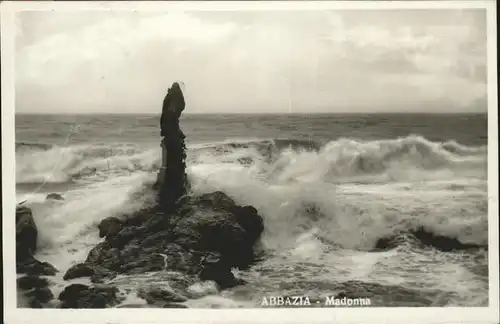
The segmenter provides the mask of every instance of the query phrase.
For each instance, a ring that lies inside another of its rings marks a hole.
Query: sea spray
[[[469,252],[446,254],[431,249],[423,251],[410,241],[391,251],[373,254],[369,252],[380,238],[423,225],[429,231],[465,242],[487,244],[486,148],[482,146],[466,146],[453,142],[432,142],[422,137],[410,136],[397,139],[364,141],[344,138],[317,145],[304,145],[283,140],[261,140],[190,145],[188,155],[188,175],[193,185],[193,195],[221,189],[239,203],[253,205],[263,214],[265,225],[262,241],[267,259],[241,275],[244,279],[260,278],[259,285],[280,287],[291,293],[293,284],[319,290],[334,281],[362,279],[367,282],[417,287],[425,291],[437,288],[456,293],[444,296],[444,304],[465,304],[467,297],[465,291],[472,288],[480,296],[484,287],[481,277],[487,268],[487,257],[476,263]],[[16,154],[18,166],[16,172],[17,182],[70,181],[81,183],[64,194],[65,201],[44,202],[45,194],[21,193],[28,201],[40,223],[41,241],[40,258],[63,268],[82,260],[89,248],[98,242],[95,226],[102,218],[128,213],[151,199],[150,190],[159,161],[159,149],[134,145],[110,145],[110,152],[104,146],[81,145],[68,147],[25,148]],[[208,296],[192,305],[242,305],[225,298],[212,296],[217,293],[207,287]],[[414,269],[426,270],[416,276]],[[478,297],[476,304],[485,302]]]

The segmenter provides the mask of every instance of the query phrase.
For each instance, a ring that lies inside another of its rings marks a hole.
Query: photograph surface
[[[491,162],[489,144],[497,142],[491,94],[488,7],[465,7],[371,8],[307,7],[303,10],[281,6],[259,8],[252,2],[226,10],[165,5],[161,10],[141,10],[138,4],[132,8],[94,8],[57,10],[24,8],[2,13],[2,65],[12,63],[11,151],[3,154],[12,159],[15,220],[5,213],[3,221],[11,236],[12,273],[16,310],[47,309],[173,308],[194,309],[328,309],[332,312],[355,307],[361,309],[415,307],[491,307],[491,236],[493,230],[488,217],[499,198],[491,190]],[[11,61],[4,61],[4,26],[10,23]]]

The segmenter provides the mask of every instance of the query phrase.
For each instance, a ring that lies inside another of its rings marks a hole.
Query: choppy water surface
[[[453,305],[468,306],[487,305],[488,291],[487,250],[441,252],[431,248],[421,248],[409,241],[395,249],[384,252],[370,252],[378,238],[421,225],[436,234],[457,238],[464,243],[487,244],[487,115],[364,115],[260,116],[186,115],[181,123],[188,140],[188,173],[195,194],[221,189],[241,204],[252,204],[264,218],[265,228],[261,241],[266,252],[265,258],[246,271],[236,272],[249,284],[220,292],[211,283],[183,282],[194,297],[185,303],[191,307],[254,307],[260,305],[263,296],[280,295],[307,295],[315,297],[330,295],[348,289],[373,296],[371,302],[381,306]],[[55,294],[65,285],[61,277],[69,266],[84,260],[88,251],[99,241],[96,226],[103,218],[137,209],[152,201],[153,193],[150,188],[155,179],[160,157],[158,116],[34,116],[16,116],[16,177],[18,201],[28,200],[39,228],[40,249],[37,257],[62,269],[55,281]],[[135,296],[136,287],[144,285],[170,286],[183,280],[180,273],[163,272],[130,277],[118,277],[114,281],[127,297],[123,304],[134,305],[144,303]],[[46,192],[61,192],[65,201],[45,201]]]

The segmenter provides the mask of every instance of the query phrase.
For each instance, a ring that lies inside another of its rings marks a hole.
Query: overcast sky
[[[486,112],[486,10],[346,10],[341,11],[291,12],[182,12],[160,13],[116,12],[25,12],[17,13],[16,62],[16,112],[81,113],[159,113],[166,90],[175,79],[185,82],[186,113],[235,112],[257,113],[320,112],[416,112]]]

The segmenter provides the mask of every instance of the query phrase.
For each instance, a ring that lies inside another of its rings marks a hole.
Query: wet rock
[[[47,262],[42,262],[32,257],[28,257],[22,261],[18,261],[16,265],[16,273],[24,273],[30,275],[39,275],[54,276],[58,271],[54,266]]]
[[[166,256],[167,260],[167,264],[166,269],[169,270],[177,271],[188,274],[198,274],[201,270],[201,265],[203,259],[207,253],[199,252],[191,250],[192,251],[188,251],[179,245],[175,243],[168,243],[164,250],[162,254]]]
[[[447,236],[436,235],[432,232],[426,231],[424,227],[419,227],[418,229],[411,231],[411,234],[419,240],[423,245],[427,246],[431,246],[435,248],[444,252],[447,252],[456,250],[473,249],[487,246],[480,246],[482,245],[462,243],[455,238],[445,237]]]
[[[131,241],[138,238],[142,238],[144,234],[148,233],[147,232],[145,228],[141,226],[129,226],[131,227],[126,227],[121,230],[120,231],[115,239],[116,243],[115,242],[115,246],[124,246]]]
[[[234,266],[244,268],[254,261],[253,246],[264,228],[258,224],[262,222],[262,218],[257,214],[253,213],[253,207],[238,207],[231,198],[221,192],[215,192],[195,197],[189,197],[183,207],[185,216],[179,219],[172,231],[174,242],[188,249],[203,251],[212,251],[220,253]]]
[[[41,308],[46,303],[54,299],[54,295],[53,294],[49,288],[45,287],[46,288],[36,288],[32,290],[27,292],[24,294],[29,300],[30,307],[37,308]]]
[[[215,192],[204,194],[198,197],[193,197],[196,203],[201,206],[203,205],[219,210],[225,210],[230,211],[237,206],[233,199],[228,196],[222,191],[215,191]]]
[[[25,207],[18,207],[16,210],[16,257],[18,261],[24,260],[32,256],[36,252],[38,231],[33,217],[32,212],[29,208]]]
[[[160,307],[165,308],[190,308],[187,305],[174,303],[165,303]]]
[[[108,250],[112,248],[108,242],[102,242],[98,244],[95,247],[90,250],[88,255],[85,261],[85,263],[95,264],[99,264],[104,259],[103,254]]]
[[[375,246],[374,251],[385,251],[396,248],[396,247],[405,243],[406,242],[410,242],[416,245],[420,245],[434,248],[443,252],[449,252],[470,249],[487,248],[487,245],[482,245],[463,243],[456,238],[452,238],[440,235],[438,235],[426,230],[422,225],[421,227],[391,236],[378,239]]]
[[[119,290],[115,287],[108,286],[96,287],[91,287],[80,284],[73,284],[66,287],[61,293],[58,298],[61,302],[61,308],[104,308],[115,305],[118,301],[117,294]]]
[[[156,254],[146,254],[140,256],[138,260],[127,264],[123,264],[120,270],[121,273],[134,274],[138,274],[156,271],[164,270],[165,268],[164,258],[160,255]]]
[[[94,275],[95,273],[94,269],[90,266],[86,264],[77,264],[68,269],[68,270],[63,277],[64,280],[70,280],[75,278],[86,277],[90,277]]]
[[[16,273],[23,273],[31,275],[55,275],[58,271],[54,266],[47,262],[40,262],[32,256],[36,252],[38,231],[34,219],[32,212],[29,208],[21,206],[16,208]]]
[[[28,276],[24,276],[17,279],[17,287],[20,289],[24,290],[28,290],[36,288],[44,288],[48,287],[49,283],[47,279],[32,275],[26,275]]]
[[[251,206],[246,206],[242,207],[233,208],[233,213],[236,217],[237,222],[245,229],[246,233],[250,236],[248,240],[254,241],[258,238],[263,231],[264,230],[264,226],[262,217],[260,216],[255,208]]]
[[[174,303],[183,302],[187,301],[187,298],[181,295],[169,290],[156,287],[152,288],[144,288],[140,289],[137,293],[138,297],[144,299],[149,304],[158,305],[162,305],[166,303]]]
[[[90,251],[85,262],[88,265],[95,267],[100,267],[105,268],[112,271],[119,271],[123,263],[121,259],[120,249],[113,247],[109,242],[105,241],[105,242],[100,243]]]
[[[46,200],[64,200],[64,199],[61,194],[55,193],[51,193],[46,196]]]
[[[119,305],[115,308],[157,308],[151,305],[143,304],[122,304],[124,305]]]
[[[141,249],[142,248],[151,247],[157,247],[159,248],[166,247],[172,239],[172,235],[171,235],[170,231],[161,231],[156,233],[155,233],[144,238],[140,244]]]
[[[199,275],[199,279],[206,281],[212,281],[216,282],[220,289],[224,289],[233,287],[244,283],[244,282],[235,278],[228,263],[223,260],[220,255],[213,254],[203,259],[202,269]]]
[[[71,272],[78,270],[89,276],[98,267],[102,269],[101,275],[94,273],[90,280],[98,282],[118,274],[139,274],[154,271],[169,270],[178,271],[191,275],[197,275],[204,280],[213,280],[221,287],[230,287],[244,282],[235,279],[231,271],[231,267],[245,268],[255,260],[253,248],[263,229],[262,219],[250,205],[242,207],[235,204],[233,200],[221,191],[194,197],[184,197],[177,212],[173,214],[162,214],[153,208],[147,209],[153,212],[147,220],[143,210],[139,213],[140,221],[135,221],[133,215],[128,215],[124,222],[110,218],[105,222],[101,222],[100,233],[105,236],[105,241],[99,244],[90,251],[83,267],[71,269]],[[113,230],[108,230],[115,225],[119,232]],[[216,258],[214,262],[206,261]]]
[[[114,272],[103,267],[95,266],[94,265],[93,269],[95,273],[90,277],[91,282],[96,283],[101,283],[107,281],[105,280],[110,280],[116,277],[116,272]]]
[[[98,226],[99,232],[99,236],[102,237],[114,236],[118,234],[122,228],[123,224],[123,221],[115,217],[108,217],[103,220]]]

